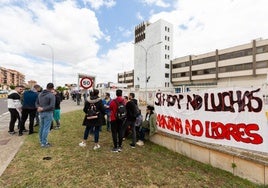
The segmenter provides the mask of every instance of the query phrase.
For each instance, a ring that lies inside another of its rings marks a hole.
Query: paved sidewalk
[[[9,121],[10,117],[9,112],[2,115],[0,115],[0,176],[1,176],[20,148],[20,147],[23,143],[26,136],[30,136],[26,133],[26,134],[22,136],[18,136],[18,131],[17,129],[16,132],[17,132],[15,135],[11,135],[8,133]],[[75,102],[70,99],[68,100],[63,100],[61,104],[61,113],[64,113],[77,110],[82,110],[84,104],[82,101],[80,105],[79,105]],[[26,122],[26,127],[28,130],[28,122]],[[17,121],[16,123],[15,127],[16,125],[17,127]]]

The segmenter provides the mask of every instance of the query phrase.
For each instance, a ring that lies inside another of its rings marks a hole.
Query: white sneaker
[[[100,145],[98,144],[94,146],[93,149],[96,150],[100,148]]]
[[[144,142],[140,140],[136,143],[138,146],[143,146],[144,144]]]
[[[86,143],[82,141],[83,142],[79,143],[80,148],[81,147],[85,147],[86,145]]]

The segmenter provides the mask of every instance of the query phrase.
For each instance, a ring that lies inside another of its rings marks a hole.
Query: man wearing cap
[[[51,123],[53,119],[53,113],[55,106],[55,97],[53,93],[51,92],[54,90],[54,86],[53,83],[48,83],[46,89],[44,90],[40,93],[36,102],[37,111],[39,112],[40,118],[40,122],[39,137],[41,145],[41,147],[50,147],[50,145],[48,142],[48,134],[50,130]]]
[[[41,87],[38,85],[34,85],[32,89],[30,90],[28,90],[23,93],[22,101],[22,111],[21,124],[19,132],[19,136],[22,136],[23,134],[23,130],[25,130],[25,123],[29,114],[29,134],[33,134],[34,132],[33,128],[34,122],[34,117],[35,119],[37,109],[35,104],[38,97],[38,91],[40,91]]]

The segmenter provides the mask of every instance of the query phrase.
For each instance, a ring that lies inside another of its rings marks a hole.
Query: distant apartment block
[[[135,27],[134,60],[134,87],[144,89],[160,89],[172,87],[170,81],[171,76],[170,61],[172,60],[173,52],[173,25],[161,19],[153,23],[143,22]]]
[[[246,44],[220,50],[217,49],[214,51],[198,55],[191,55],[174,59],[171,64],[172,67],[171,74],[172,72],[171,81],[178,92],[182,92],[204,87],[221,87],[244,86],[249,87],[253,86],[262,87],[267,86],[268,60],[268,40],[258,39]]]
[[[5,67],[0,67],[0,73],[1,71],[0,78],[0,83],[2,88],[5,89],[9,89],[9,86],[14,85],[12,86],[19,85],[25,85],[25,75],[15,70],[9,69],[3,68]]]
[[[30,80],[29,82],[28,80],[28,87],[31,88],[38,83],[34,80]]]
[[[133,88],[134,86],[134,70],[130,71],[127,71],[122,73],[118,73],[118,81],[116,82],[121,83],[126,83],[128,87],[129,88]]]

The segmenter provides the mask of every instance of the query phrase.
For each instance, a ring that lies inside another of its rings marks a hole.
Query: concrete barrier
[[[221,169],[232,173],[233,175],[248,179],[248,180],[258,184],[267,185],[268,183],[268,155],[264,153],[260,153],[253,151],[245,150],[237,148],[222,146],[214,144],[209,144],[179,137],[175,136],[163,132],[159,132],[150,138],[150,141],[157,144],[195,160]]]

